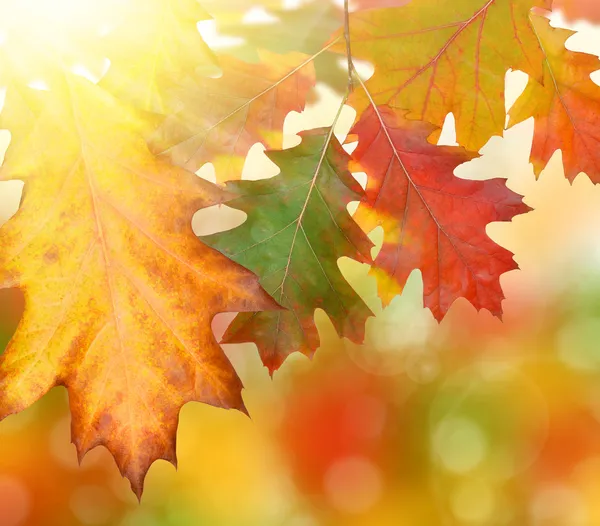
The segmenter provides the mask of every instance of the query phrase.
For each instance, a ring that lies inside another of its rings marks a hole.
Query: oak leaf
[[[585,172],[593,182],[600,184],[600,87],[591,80],[590,74],[600,68],[600,62],[596,56],[571,51],[565,48],[565,42],[574,32],[568,30],[552,28],[548,19],[537,15],[532,18],[546,57],[543,84],[531,78],[524,92],[509,112],[511,126],[533,117],[535,121],[534,136],[530,160],[533,165],[535,173],[539,175],[555,152],[561,149],[565,175],[571,181],[581,172]]]
[[[144,477],[151,463],[159,458],[175,463],[175,439],[179,410],[187,401],[200,401],[221,407],[244,410],[240,380],[211,332],[211,320],[218,312],[272,309],[274,302],[260,287],[256,276],[196,239],[190,221],[197,209],[223,201],[222,190],[196,176],[152,156],[138,131],[144,122],[98,87],[76,76],[66,76],[63,91],[24,90],[17,96],[8,95],[1,123],[10,129],[13,137],[0,178],[25,180],[24,196],[19,212],[0,229],[0,287],[18,286],[25,295],[25,311],[20,325],[0,360],[0,419],[26,408],[57,384],[67,387],[72,417],[72,437],[80,458],[93,447],[103,444],[111,451],[122,474],[128,478],[136,495],[141,496]]]
[[[280,56],[263,50],[261,64],[250,64],[232,57],[221,57],[222,76],[218,79],[197,77],[183,81],[172,91],[173,95],[182,105],[181,109],[167,118],[150,140],[152,151],[166,156],[174,163],[195,172],[206,162],[213,162],[218,180],[223,181],[240,178],[245,158],[253,144],[260,142],[266,147],[281,148],[284,120],[290,111],[303,111],[308,93],[315,84],[313,58],[296,52]]]
[[[358,295],[345,280],[338,267],[338,258],[349,257],[361,262],[370,262],[371,242],[352,219],[346,209],[348,204],[359,199],[364,192],[347,169],[349,158],[333,134],[332,127],[302,132],[301,145],[288,150],[268,151],[267,155],[281,170],[281,174],[267,180],[231,182],[227,184],[227,190],[240,196],[227,204],[249,214],[246,222],[236,229],[203,238],[205,242],[259,275],[262,286],[288,311],[266,312],[237,316],[223,338],[223,343],[256,342],[264,365],[273,373],[290,353],[297,351],[310,356],[320,344],[313,312],[319,307],[329,315],[339,335],[360,343],[364,336],[364,325],[371,312]]]
[[[331,35],[343,25],[344,16],[343,11],[333,0],[310,0],[293,7],[283,8],[280,1],[264,0],[253,5],[262,7],[271,19],[255,23],[248,23],[240,7],[246,0],[211,0],[203,3],[214,18],[219,33],[242,41],[228,49],[227,52],[245,61],[259,64],[261,51],[266,50],[276,53],[285,53],[300,52],[314,57],[314,65],[318,79],[340,93],[347,87],[347,71],[337,52],[329,51],[332,45]]]
[[[500,274],[516,268],[512,254],[492,241],[486,234],[486,226],[493,221],[510,221],[515,215],[527,212],[529,208],[523,204],[520,196],[507,188],[504,180],[473,181],[457,178],[452,174],[455,168],[477,156],[459,147],[438,146],[428,143],[427,138],[433,129],[431,124],[406,119],[397,112],[385,106],[369,108],[350,132],[359,139],[358,145],[353,154],[354,169],[366,171],[368,178],[366,195],[354,218],[367,233],[380,225],[384,231],[384,245],[376,258],[372,272],[378,280],[380,295],[386,305],[401,292],[411,272],[420,268],[424,286],[424,303],[438,320],[442,319],[453,302],[463,296],[478,309],[485,308],[498,317],[502,314],[501,301],[504,297],[499,282]]]
[[[214,18],[220,34],[245,39],[243,54],[248,60],[256,50],[265,49],[278,53],[301,52],[309,55],[317,52],[330,37],[343,23],[343,10],[331,0],[309,0],[294,7],[283,8],[281,1],[265,0],[254,3],[262,8],[274,20],[270,23],[268,20],[249,24],[245,18],[245,11],[239,7],[246,1],[226,0],[206,0],[202,3]]]
[[[368,93],[357,89],[350,102],[360,115],[372,103],[408,111],[408,118],[427,121],[441,128],[448,113],[453,113],[456,121],[457,141],[467,149],[477,151],[494,135],[502,135],[505,121],[505,74],[510,69],[521,70],[539,80],[543,75],[543,55],[529,19],[530,10],[534,7],[549,7],[550,0],[419,0],[401,7],[360,11],[351,15],[350,32],[353,56],[370,61],[375,67],[374,75],[366,83]],[[344,51],[344,43],[338,43],[336,49]]]

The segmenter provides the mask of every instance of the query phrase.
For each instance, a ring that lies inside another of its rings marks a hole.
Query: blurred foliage
[[[254,525],[330,526],[391,525],[589,525],[600,522],[600,388],[600,354],[596,346],[600,335],[600,275],[588,275],[586,287],[569,286],[538,301],[552,304],[552,309],[512,308],[512,315],[503,325],[489,315],[478,314],[465,304],[456,304],[450,320],[438,327],[419,304],[421,286],[415,273],[403,294],[368,325],[368,345],[360,346],[338,338],[324,315],[318,321],[324,344],[313,361],[296,355],[271,382],[252,345],[227,346],[227,351],[246,383],[245,399],[252,418],[193,403],[183,410],[178,444],[179,472],[163,462],[151,468],[147,492],[139,506],[104,449],[98,448],[78,466],[74,447],[70,443],[66,392],[61,387],[23,413],[9,418],[0,426],[0,524],[55,525]],[[372,288],[361,264],[343,265],[346,275]],[[11,315],[3,317],[4,324],[20,310],[18,297]],[[364,295],[374,303],[374,291]]]

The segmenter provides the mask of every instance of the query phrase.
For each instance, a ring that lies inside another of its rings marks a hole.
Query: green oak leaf
[[[370,264],[371,242],[347,211],[348,203],[362,198],[363,190],[348,170],[349,157],[334,136],[332,128],[322,128],[303,132],[301,144],[291,149],[266,151],[268,156],[281,170],[280,174],[270,179],[255,181],[237,181],[227,183],[227,190],[237,195],[228,205],[247,213],[247,220],[239,228],[209,236],[203,237],[203,241],[257,274],[263,288],[288,310],[238,315],[225,333],[223,343],[256,342],[263,362],[272,372],[278,368],[289,354],[296,351],[311,356],[319,345],[319,336],[314,320],[314,309],[321,308],[329,315],[339,335],[360,343],[363,339],[366,319],[373,314],[344,278],[338,267],[338,258],[347,257]]]

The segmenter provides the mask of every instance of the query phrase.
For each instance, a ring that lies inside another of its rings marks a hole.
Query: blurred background
[[[473,308],[465,301],[457,301],[441,325],[423,307],[420,273],[414,271],[403,294],[383,311],[367,266],[341,259],[340,268],[377,315],[367,323],[367,340],[362,347],[338,338],[325,314],[316,312],[322,344],[313,361],[293,354],[271,381],[252,344],[225,347],[245,385],[244,397],[251,417],[191,402],[182,410],[177,443],[179,470],[162,461],[151,467],[140,506],[105,449],[95,448],[79,466],[72,443],[66,391],[58,387],[29,409],[0,423],[0,526],[114,526],[398,526],[589,526],[600,525],[600,189],[581,174],[571,186],[564,178],[559,152],[536,182],[528,159],[533,122],[526,122],[489,141],[480,158],[458,168],[457,176],[468,178],[504,177],[535,211],[507,223],[489,225],[488,234],[514,253],[520,268],[501,277],[505,294],[503,322]],[[340,98],[327,86],[318,87],[318,101],[301,115],[291,114],[286,123],[286,145],[296,144],[298,130],[330,124]],[[0,295],[0,351],[6,345],[19,320],[23,301],[17,290],[1,290]],[[223,207],[197,213],[193,224],[199,235],[231,227],[243,221],[244,215]],[[580,32],[568,42],[570,48],[600,54],[600,29],[583,22],[569,25]],[[0,184],[0,224],[10,217],[18,206],[21,183]],[[244,177],[257,179],[278,173],[256,146],[245,166]],[[509,106],[525,84],[525,75],[508,73]],[[347,107],[337,129],[341,140],[351,125],[354,113]],[[450,115],[440,142],[453,144],[453,119]],[[218,316],[213,327],[218,337],[230,316]],[[205,166],[199,174],[211,179],[211,166]],[[559,13],[554,18],[555,25],[568,26]],[[0,132],[4,147],[9,143],[9,132]],[[380,245],[381,231],[371,235]]]

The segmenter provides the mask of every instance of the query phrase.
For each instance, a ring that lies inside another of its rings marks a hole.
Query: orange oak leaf
[[[408,118],[427,121],[441,128],[448,113],[453,113],[456,119],[457,141],[467,149],[477,151],[494,135],[502,135],[505,121],[504,85],[506,72],[510,69],[521,70],[538,79],[542,78],[543,55],[529,19],[531,7],[550,7],[550,0],[418,0],[401,7],[360,11],[351,15],[350,26],[353,56],[372,62],[375,67],[374,76],[366,82],[369,96],[357,89],[350,102],[359,114],[370,104],[370,97],[378,105],[387,105],[397,109],[408,110]],[[339,43],[335,48],[342,52],[345,46]]]
[[[597,0],[553,0],[553,9],[561,9],[567,19],[573,20],[578,19],[586,19],[596,23],[600,22],[600,2]]]
[[[25,409],[57,384],[68,388],[72,420],[72,438],[80,458],[99,444],[108,448],[137,495],[141,495],[145,474],[154,460],[163,459],[176,463],[175,441],[179,410],[187,401],[199,401],[221,407],[244,410],[240,380],[211,332],[211,320],[218,312],[264,310],[276,305],[251,273],[198,240],[191,229],[191,219],[196,210],[223,201],[222,190],[190,173],[156,158],[147,150],[136,115],[120,106],[109,94],[82,78],[66,76],[63,91],[22,90],[19,97],[9,94],[2,116],[2,125],[10,128],[13,137],[0,178],[25,180],[24,196],[19,212],[0,229],[0,287],[18,286],[24,293],[26,306],[21,323],[0,360],[0,419]]]
[[[207,161],[214,164],[218,180],[223,181],[240,178],[245,158],[252,145],[258,142],[270,148],[281,148],[284,120],[290,111],[303,111],[308,93],[316,83],[313,62],[315,57],[297,53],[279,55],[263,50],[260,64],[247,63],[232,57],[222,56],[220,60],[223,73],[219,79],[197,77],[181,83],[173,92],[175,98],[181,102],[181,110],[168,118],[150,140],[154,152],[167,156],[174,163],[195,172]]]
[[[438,320],[442,319],[453,302],[463,296],[478,309],[484,308],[501,317],[501,301],[504,297],[499,282],[500,275],[517,267],[510,252],[494,243],[486,234],[486,226],[493,221],[510,221],[515,215],[529,211],[519,195],[506,188],[504,180],[473,181],[456,178],[452,173],[457,166],[474,158],[475,154],[458,147],[436,146],[426,141],[433,128],[431,124],[406,119],[397,112],[387,107],[370,107],[351,131],[360,140],[353,156],[356,169],[365,171],[368,176],[366,196],[354,218],[368,232],[381,225],[384,231],[384,243],[372,270],[378,280],[380,295],[386,305],[401,292],[410,273],[415,269],[421,269],[424,287],[424,303]]]
[[[565,175],[571,181],[581,172],[585,172],[593,182],[600,184],[600,87],[591,80],[590,74],[600,68],[600,62],[596,56],[571,51],[565,48],[565,42],[574,32],[568,30],[552,28],[548,19],[537,15],[532,18],[546,56],[544,79],[543,84],[531,79],[524,92],[509,112],[511,126],[519,123],[531,117],[535,118],[535,127],[531,158],[535,173],[539,175],[555,152],[561,149]]]

